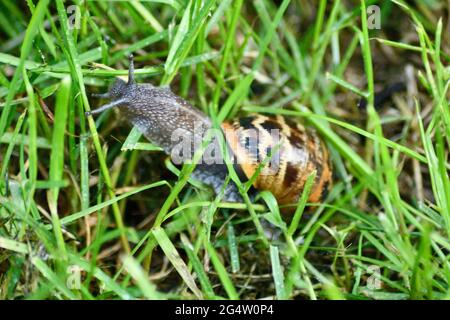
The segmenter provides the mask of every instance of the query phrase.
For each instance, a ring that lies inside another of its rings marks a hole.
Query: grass
[[[448,5],[441,1],[305,1],[238,0],[98,1],[31,0],[0,3],[0,136],[0,299],[450,299],[450,199],[449,162],[450,112],[449,108],[450,54]],[[104,92],[115,77],[127,75],[127,55],[135,55],[137,81],[171,86],[172,90],[209,115],[215,124],[252,112],[283,115],[316,129],[329,148],[334,170],[334,184],[325,202],[318,204],[307,203],[307,194],[315,174],[308,177],[308,188],[293,207],[293,217],[286,217],[271,192],[263,192],[253,201],[246,195],[250,184],[240,180],[229,162],[230,180],[237,183],[245,203],[228,203],[189,177],[195,165],[174,166],[158,147],[146,140],[113,110],[94,119],[83,114],[98,104],[88,93]],[[406,84],[406,92],[397,92],[383,107],[374,106],[376,93],[399,80]],[[366,8],[377,3],[381,8],[381,30],[372,30]],[[367,100],[367,109],[356,107],[361,97]],[[75,9],[79,10],[80,21],[74,20]]]

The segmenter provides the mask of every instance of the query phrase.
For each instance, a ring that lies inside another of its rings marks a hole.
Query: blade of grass
[[[239,296],[233,284],[233,282],[230,278],[224,266],[220,260],[218,255],[216,251],[210,242],[206,241],[205,240],[204,245],[210,257],[212,263],[221,281],[224,288],[228,295],[231,300],[238,300]]]
[[[26,244],[10,239],[2,237],[0,237],[0,248],[1,248],[23,254],[27,254],[29,251],[28,247]]]
[[[140,187],[138,187],[131,191],[129,191],[121,195],[108,200],[80,211],[67,216],[61,219],[61,224],[66,225],[71,223],[94,212],[98,211],[121,200],[130,196],[141,192],[148,189],[155,188],[161,186],[166,185],[170,187],[170,185],[167,181],[163,180],[151,184]]]
[[[292,237],[297,229],[303,213],[305,207],[311,191],[311,189],[316,177],[316,171],[314,170],[308,177],[305,183],[304,188],[302,194],[299,199],[294,215],[287,231],[288,235]]]
[[[234,228],[231,222],[229,224],[228,222],[227,232],[228,246],[230,254],[231,260],[231,264],[232,272],[235,273],[239,272],[240,268],[239,254],[238,247],[238,242],[237,244]]]
[[[187,266],[180,256],[178,252],[173,244],[163,229],[159,227],[157,227],[152,230],[152,233],[161,248],[167,257],[179,274],[188,287],[189,287],[198,299],[203,299],[203,294],[201,290],[197,286],[193,277],[190,273]]]
[[[66,132],[66,122],[68,114],[68,108],[71,89],[71,79],[67,77],[62,81],[56,97],[56,105],[53,131],[52,144],[49,173],[49,179],[56,181],[61,180],[63,176],[64,162],[64,145],[65,135],[62,133]],[[58,254],[63,260],[67,260],[67,254],[57,207],[58,201],[59,187],[53,187],[46,193],[52,219],[53,231],[58,244],[59,254]]]
[[[2,165],[0,173],[0,189],[3,193],[3,188],[6,188],[6,179],[9,161],[15,145],[18,143],[18,139],[19,131],[21,130],[22,126],[26,113],[26,111],[24,111],[19,117],[15,127],[14,131],[10,137],[9,144],[7,149],[3,157],[2,161]]]
[[[197,255],[194,251],[191,244],[185,235],[182,233],[180,237],[183,244],[183,247],[198,277],[198,279],[202,288],[206,298],[213,299],[215,295],[212,285],[204,269],[202,264]]]
[[[270,254],[272,269],[272,274],[274,281],[277,298],[279,300],[287,299],[286,298],[286,294],[284,286],[284,280],[283,269],[280,262],[279,253],[278,247],[271,245],[270,248]]]
[[[154,300],[160,300],[163,296],[157,290],[156,286],[150,282],[147,276],[144,271],[136,260],[131,256],[125,256],[122,258],[122,262],[126,270],[133,278],[143,294],[147,299]]]

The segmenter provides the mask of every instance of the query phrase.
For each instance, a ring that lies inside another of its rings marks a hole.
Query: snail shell
[[[279,204],[296,203],[302,192],[307,179],[312,172],[316,169],[316,177],[308,201],[313,202],[319,202],[327,194],[331,181],[331,173],[328,152],[324,144],[313,131],[307,130],[300,124],[288,121],[282,116],[271,117],[256,115],[238,119],[222,124],[230,148],[236,157],[245,176],[249,179],[253,176],[263,160],[267,157],[268,161],[263,166],[253,185],[257,190],[269,190],[276,198]],[[251,140],[256,141],[255,148],[251,146]]]

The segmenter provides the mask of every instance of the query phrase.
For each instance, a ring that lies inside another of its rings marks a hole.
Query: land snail
[[[256,114],[221,123],[221,127],[229,150],[234,160],[233,165],[240,180],[244,182],[252,177],[256,170],[260,171],[253,184],[253,192],[265,190],[270,191],[275,197],[280,205],[296,203],[301,195],[307,179],[315,169],[316,173],[307,202],[317,203],[323,200],[332,182],[332,171],[326,146],[312,130],[281,116],[267,116]],[[175,94],[168,87],[157,87],[147,83],[135,83],[133,55],[129,55],[129,65],[128,82],[118,78],[107,93],[94,95],[101,98],[107,98],[112,101],[92,111],[86,112],[87,116],[97,114],[114,107],[151,142],[161,147],[173,159],[180,159],[180,136],[186,140],[203,141],[206,132],[212,128],[212,121],[203,113]],[[224,161],[205,161],[199,160],[191,176],[214,189],[216,194],[222,193],[222,201],[233,202],[242,202],[242,198],[236,185],[231,181],[224,187],[228,174],[228,169]],[[181,155],[181,159],[187,160],[196,150],[190,142],[187,154]],[[215,160],[223,160],[216,152],[212,152]],[[210,146],[218,142],[212,138]],[[270,160],[260,163],[270,155]]]

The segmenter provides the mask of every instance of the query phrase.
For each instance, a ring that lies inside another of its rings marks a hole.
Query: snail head
[[[111,99],[112,101],[94,110],[89,111],[85,112],[86,116],[98,114],[109,109],[113,108],[117,106],[123,105],[127,103],[126,95],[129,90],[135,86],[134,69],[134,59],[132,53],[129,56],[129,61],[128,82],[126,82],[120,78],[116,80],[109,90],[108,92],[99,94],[92,94],[93,97]]]

